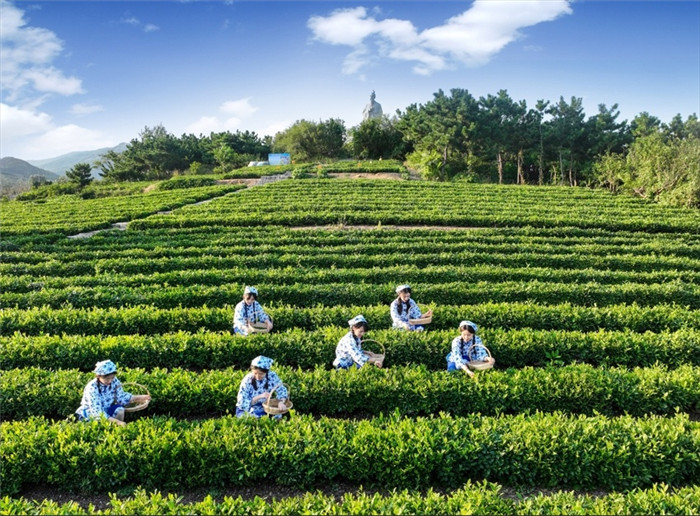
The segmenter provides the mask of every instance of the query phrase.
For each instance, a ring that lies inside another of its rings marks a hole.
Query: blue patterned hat
[[[97,375],[103,376],[111,374],[116,372],[117,368],[115,364],[110,360],[105,360],[100,362],[96,363],[95,367],[94,372]]]
[[[474,323],[470,321],[466,320],[464,320],[460,322],[459,327],[461,329],[470,326],[474,329],[474,334],[475,332],[475,335],[478,330],[478,326]]]
[[[256,368],[269,370],[273,362],[273,359],[263,356],[257,356],[251,361],[251,366]]]
[[[350,326],[354,326],[360,323],[364,323],[367,324],[367,322],[363,315],[359,315],[355,317],[347,321]]]
[[[251,294],[252,294],[257,297],[258,296],[258,292],[256,288],[251,286],[246,286],[244,290],[244,295]]]
[[[398,294],[404,290],[408,290],[410,293],[411,289],[410,285],[406,284],[401,284],[403,285],[398,285],[395,290],[396,293]]]

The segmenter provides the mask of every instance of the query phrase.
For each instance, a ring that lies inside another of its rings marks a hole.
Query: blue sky
[[[587,116],[595,114],[599,103],[619,104],[620,118],[630,120],[644,110],[666,122],[679,112],[683,117],[700,112],[700,1],[483,0],[471,1],[217,1],[0,1],[1,76],[0,155],[39,160],[74,151],[111,146],[137,137],[144,127],[161,124],[173,134],[247,130],[273,135],[298,120],[343,119],[348,128],[358,124],[373,89],[386,114],[428,102],[438,89],[467,88],[476,98],[506,89],[512,98],[534,105],[537,100],[582,97]]]

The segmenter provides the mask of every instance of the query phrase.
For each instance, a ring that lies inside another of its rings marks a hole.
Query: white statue
[[[372,118],[378,118],[382,116],[383,112],[380,104],[375,100],[376,96],[373,90],[370,96],[370,101],[365,107],[363,111],[363,121]]]

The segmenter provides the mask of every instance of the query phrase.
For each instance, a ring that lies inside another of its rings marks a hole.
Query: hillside
[[[29,163],[60,175],[63,175],[75,165],[79,163],[86,163],[93,164],[102,155],[111,150],[118,152],[123,152],[126,148],[127,143],[121,143],[114,147],[107,147],[94,150],[73,152],[55,157],[38,160],[28,160]],[[93,176],[97,177],[96,173],[97,169],[93,169]]]
[[[666,207],[595,189],[369,179],[287,179],[260,186],[228,183],[188,188],[190,177],[116,197],[84,199],[76,195],[3,203],[3,233],[0,237],[0,384],[4,417],[0,429],[3,456],[1,513],[27,514],[48,495],[113,508],[113,514],[146,512],[221,514],[700,514],[700,270],[700,213],[696,210]],[[143,411],[126,414],[126,425],[66,421],[80,405],[83,388],[94,377],[93,364],[112,359],[129,393],[145,385],[153,400]],[[285,384],[294,408],[288,421],[235,417],[240,384],[258,354],[274,359],[272,369]],[[234,308],[247,286],[256,286],[263,311],[275,322],[272,331],[244,337],[233,332]],[[448,352],[470,361],[458,326],[462,320],[471,321],[496,365],[486,372],[446,371]],[[398,330],[390,312],[397,285],[410,284],[417,311],[434,310],[423,331]],[[351,331],[347,322],[361,313],[370,326],[353,358],[363,366],[334,371],[337,344]],[[363,363],[363,350],[385,354],[382,368]],[[44,505],[44,514],[71,513],[70,506]],[[205,496],[193,492],[228,495],[194,505]],[[129,220],[127,230],[108,229]]]
[[[42,176],[51,181],[58,179],[58,175],[52,172],[33,165],[26,161],[12,157],[5,157],[0,160],[0,182],[4,185],[27,181],[31,176],[36,175]]]

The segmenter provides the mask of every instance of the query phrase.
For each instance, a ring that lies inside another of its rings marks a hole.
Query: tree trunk
[[[447,151],[448,147],[446,145],[443,150],[443,157],[441,166],[440,171],[440,181],[445,181],[445,169],[447,158]]]
[[[538,182],[539,186],[543,186],[544,180],[543,153],[544,155],[543,141],[541,123],[540,126],[540,150],[538,162],[539,166],[538,177]]]
[[[517,176],[518,176],[517,180],[518,184],[525,184],[525,182],[523,170],[523,150],[522,148],[518,150],[517,159]]]
[[[503,184],[503,160],[501,151],[498,151],[497,156],[498,172],[499,180],[499,184]]]

